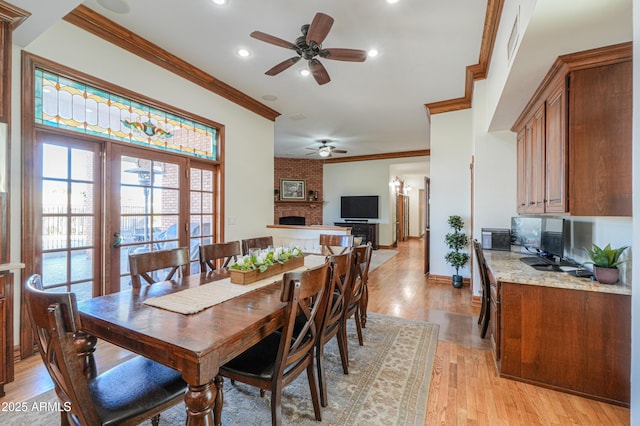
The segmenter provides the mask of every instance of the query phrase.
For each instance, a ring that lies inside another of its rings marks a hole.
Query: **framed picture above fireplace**
[[[304,201],[306,198],[306,184],[305,180],[291,179],[280,179],[280,196],[281,200],[299,200]]]

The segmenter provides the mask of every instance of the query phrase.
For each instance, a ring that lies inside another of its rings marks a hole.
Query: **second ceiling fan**
[[[294,65],[301,59],[307,60],[309,69],[319,86],[331,81],[327,71],[317,57],[333,60],[356,62],[362,62],[366,60],[367,52],[363,50],[338,48],[323,48],[322,44],[329,32],[334,22],[333,18],[323,13],[317,12],[311,23],[301,26],[302,36],[297,38],[294,44],[277,37],[258,31],[251,32],[250,36],[261,41],[296,51],[297,56],[291,57],[269,69],[265,74],[270,76],[274,76]]]

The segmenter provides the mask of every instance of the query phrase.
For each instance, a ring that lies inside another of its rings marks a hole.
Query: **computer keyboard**
[[[528,256],[526,257],[521,257],[520,260],[521,261],[526,264],[530,266],[541,265],[548,265],[556,263],[554,262],[549,259],[538,256]]]
[[[539,256],[526,256],[520,258],[520,261],[528,265],[533,267],[538,266],[555,265],[560,266],[568,266],[577,267],[578,265],[570,261],[562,259],[559,264],[555,262],[551,259]]]

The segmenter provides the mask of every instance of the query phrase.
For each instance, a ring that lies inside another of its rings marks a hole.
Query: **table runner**
[[[239,284],[231,283],[230,278],[226,278],[196,287],[170,294],[158,297],[146,299],[143,303],[147,305],[183,314],[194,314],[215,305],[249,292],[282,280],[284,273],[260,280],[250,284]],[[304,258],[304,266],[295,269],[292,271],[302,271],[323,264],[325,260],[325,256],[309,255]]]

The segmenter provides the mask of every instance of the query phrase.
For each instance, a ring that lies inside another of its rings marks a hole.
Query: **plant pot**
[[[460,275],[453,275],[452,278],[452,286],[455,288],[462,288],[463,284],[463,277]]]
[[[617,267],[611,268],[600,267],[594,265],[593,271],[596,279],[599,283],[606,284],[613,284],[619,282],[619,270]]]

